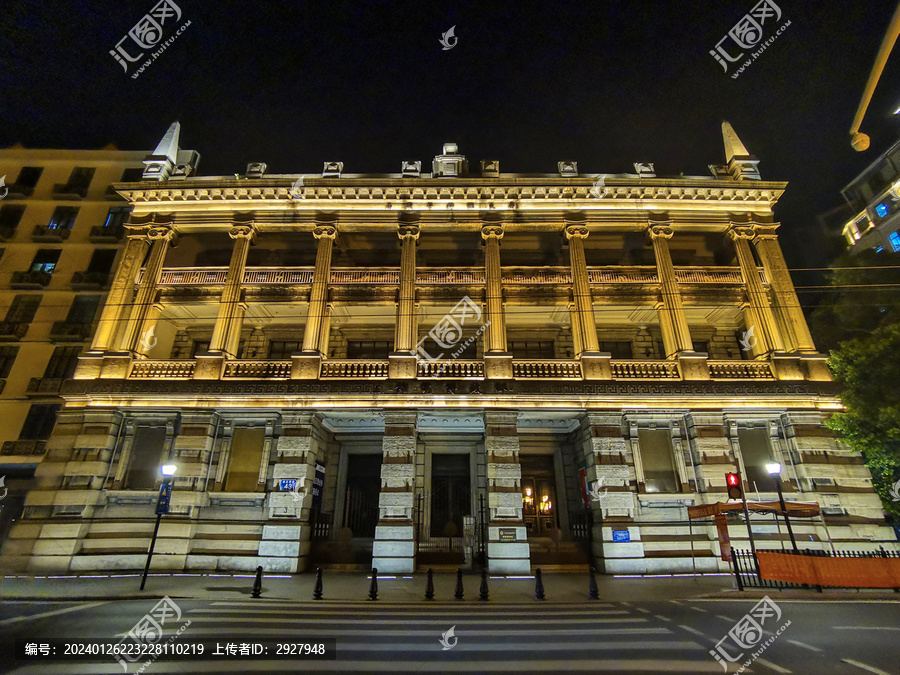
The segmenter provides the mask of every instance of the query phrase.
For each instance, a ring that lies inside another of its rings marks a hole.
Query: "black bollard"
[[[599,593],[597,584],[595,576],[595,568],[590,566],[589,571],[589,598],[595,600],[599,599]]]
[[[262,588],[262,576],[263,570],[262,566],[258,566],[256,572],[256,576],[252,590],[251,594],[253,598],[258,598],[261,596]]]
[[[371,572],[372,576],[368,599],[373,601],[377,599],[378,594],[377,577],[378,572],[377,568],[373,568]]]
[[[316,579],[314,588],[313,593],[313,599],[316,600],[322,599],[323,595],[323,588],[322,569],[317,567],[316,572]]]
[[[481,579],[481,583],[479,596],[479,600],[483,601],[487,601],[489,599],[488,578],[487,568],[482,568]]]
[[[535,600],[545,600],[545,595],[543,583],[542,578],[542,573],[539,567],[535,572],[535,577],[536,581],[535,586]]]
[[[458,600],[463,600],[464,595],[463,586],[463,573],[461,569],[457,569],[457,580],[455,592],[454,597]]]
[[[425,600],[433,600],[434,597],[433,571],[430,567],[427,571],[427,580],[425,594]]]

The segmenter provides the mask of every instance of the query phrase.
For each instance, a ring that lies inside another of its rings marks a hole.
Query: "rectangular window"
[[[61,249],[39,249],[36,254],[28,271],[37,272],[45,272],[52,274],[55,270],[61,254]]]
[[[159,427],[139,426],[135,433],[132,445],[130,462],[124,486],[129,489],[155,489],[160,478],[160,466],[162,462],[166,436],[166,427]]]
[[[194,358],[199,353],[207,353],[209,350],[210,340],[194,340],[192,346],[191,357]]]
[[[109,273],[112,269],[117,251],[114,249],[96,249],[93,253],[87,269],[87,273],[102,274]]]
[[[738,429],[738,440],[746,474],[747,487],[752,491],[771,491],[774,486],[774,479],[769,475],[765,465],[774,461],[769,443],[768,430],[762,428],[758,429]]]
[[[893,252],[900,252],[900,231],[895,231],[889,235],[889,239]]]
[[[119,182],[137,182],[142,180],[144,168],[128,168],[123,171],[121,178]]]
[[[265,437],[265,430],[252,428],[236,428],[233,433],[228,471],[223,489],[228,492],[255,492],[260,484],[259,479],[260,468]]]
[[[79,207],[60,206],[55,209],[48,225],[46,229],[55,230],[66,229],[71,230],[74,224],[79,211]]]
[[[18,346],[4,346],[0,348],[0,378],[4,378],[8,377],[17,355],[19,348]]]
[[[351,341],[347,342],[347,359],[387,359],[389,354],[393,349],[393,341]]]
[[[130,207],[114,207],[109,210],[104,226],[105,227],[117,227],[123,225],[127,220],[131,211]]]
[[[553,359],[555,356],[554,345],[553,341],[513,340],[509,342],[508,349],[516,359]]]
[[[673,446],[670,431],[666,429],[661,430],[639,429],[638,438],[644,475],[646,493],[676,493],[681,491],[675,463]]]
[[[82,193],[86,193],[90,185],[96,169],[92,167],[75,167],[72,172],[66,185],[69,191]]]
[[[71,323],[88,324],[93,322],[95,316],[99,306],[101,296],[97,295],[77,295],[74,299],[66,319],[66,323]]]
[[[36,312],[41,301],[41,297],[36,295],[16,295],[6,316],[5,321],[11,323],[30,323],[34,318]]]
[[[5,233],[4,236],[10,236],[17,228],[25,211],[25,206],[17,205],[5,205],[0,208],[0,233]]]
[[[299,353],[302,349],[302,341],[284,341],[274,340],[269,342],[269,351],[268,358],[275,360],[283,360],[290,359],[292,353]]]
[[[627,360],[634,359],[631,341],[601,341],[599,344],[599,352],[611,352],[611,358]]]
[[[23,167],[20,172],[15,182],[16,185],[33,189],[35,188],[42,173],[43,169],[42,167]]]
[[[692,347],[694,352],[709,353],[709,341],[702,341],[700,342],[692,342]]]
[[[30,408],[19,436],[19,440],[43,440],[49,438],[55,424],[57,414],[61,406],[57,404],[34,404]]]
[[[45,378],[60,378],[67,379],[73,376],[77,363],[78,357],[81,351],[81,347],[56,347],[45,370],[44,375]]]

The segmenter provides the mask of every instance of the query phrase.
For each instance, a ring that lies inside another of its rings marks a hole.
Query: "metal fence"
[[[732,568],[739,591],[748,588],[770,588],[779,589],[802,588],[812,588],[808,585],[762,579],[759,575],[758,561],[752,552],[732,549]],[[803,550],[796,553],[792,551],[771,551],[791,555],[796,555],[841,558],[900,558],[900,551],[888,551],[881,547],[878,551],[850,551],[842,550],[833,552],[818,550]],[[817,591],[822,592],[822,586],[814,586]]]

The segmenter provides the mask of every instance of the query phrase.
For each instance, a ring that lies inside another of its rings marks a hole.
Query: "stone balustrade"
[[[513,376],[518,379],[582,379],[581,365],[578,361],[555,360],[513,360]]]
[[[340,360],[330,359],[322,362],[320,374],[321,378],[370,379],[386,379],[388,375],[389,360]]]
[[[770,363],[765,361],[708,361],[709,372],[712,379],[721,380],[734,379],[738,380],[755,379],[766,379],[771,380],[775,379]]]
[[[290,379],[292,361],[235,360],[226,362],[224,372],[224,378],[247,379]]]
[[[438,360],[432,361],[422,360],[418,361],[418,377],[423,378],[483,378],[485,373],[483,361],[473,360]]]
[[[189,379],[193,377],[197,361],[191,360],[134,360],[132,365],[129,377],[133,379]]]
[[[680,377],[676,361],[635,360],[612,360],[611,365],[613,379],[676,379]]]

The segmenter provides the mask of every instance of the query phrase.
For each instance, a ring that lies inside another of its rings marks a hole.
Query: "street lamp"
[[[162,515],[168,512],[171,498],[173,477],[177,471],[177,466],[171,463],[167,463],[161,466],[160,471],[163,476],[163,481],[160,487],[156,509],[157,520],[153,532],[140,587],[140,590],[144,590],[147,577],[151,562],[160,525]]]
[[[799,552],[790,523],[781,485],[781,480],[780,476],[781,468],[781,464],[776,462],[766,464],[766,468],[769,474],[773,475],[776,485],[781,510],[792,545],[794,553],[798,554]]]

